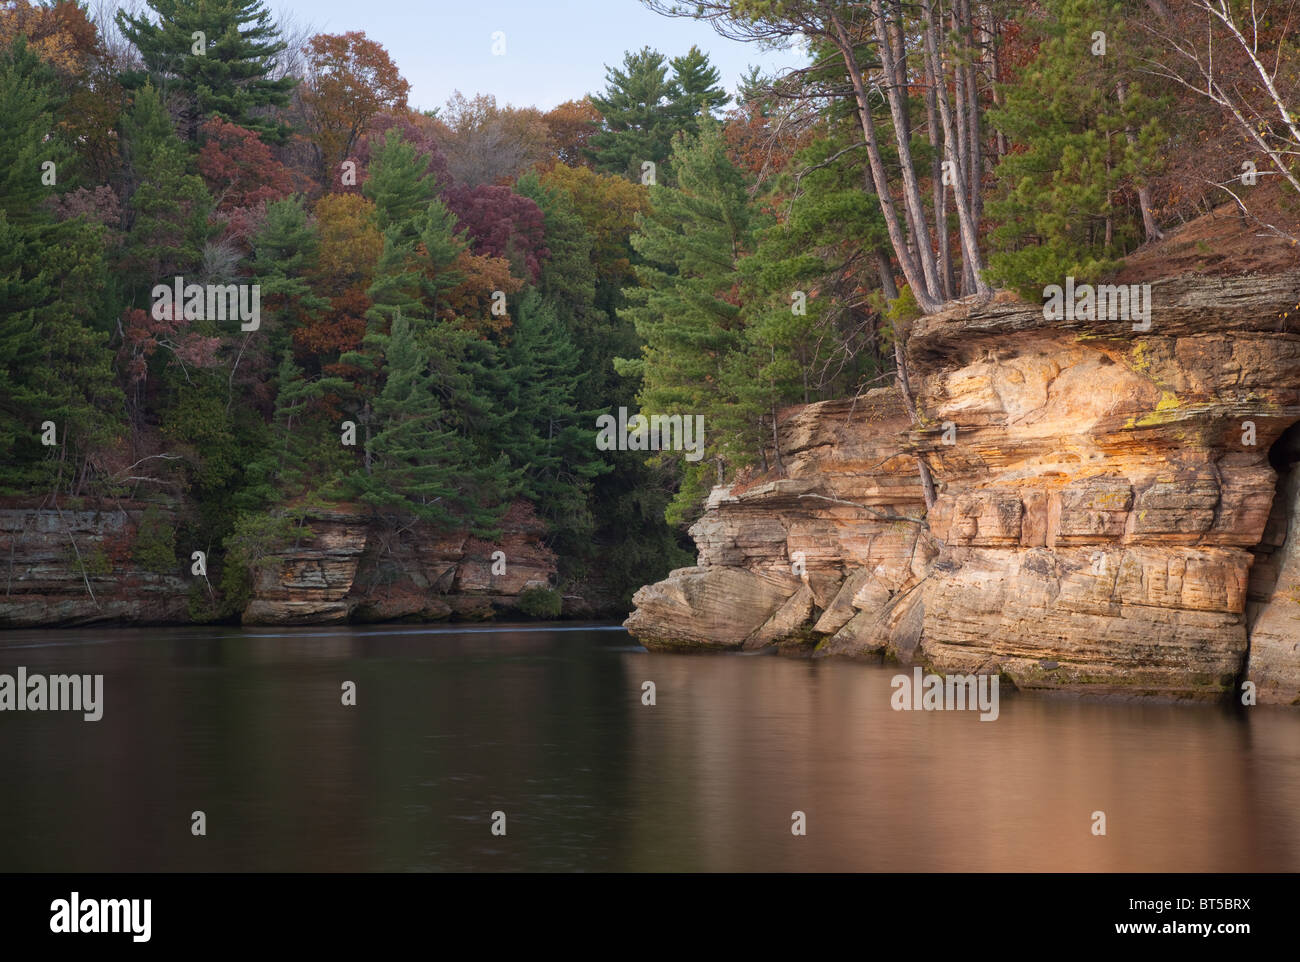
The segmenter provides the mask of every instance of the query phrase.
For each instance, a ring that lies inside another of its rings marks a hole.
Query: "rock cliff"
[[[1150,329],[1118,320],[1047,320],[1043,308],[1003,294],[986,305],[961,304],[914,322],[907,348],[920,419],[914,426],[890,389],[792,412],[779,433],[783,466],[742,485],[716,490],[694,528],[700,562],[638,592],[627,628],[645,644],[733,648],[815,642],[817,655],[885,653],[944,672],[998,671],[1020,687],[1215,699],[1252,680],[1262,701],[1293,703],[1300,697],[1300,546],[1296,545],[1291,440],[1278,441],[1300,418],[1300,337],[1287,329],[1286,316],[1300,298],[1296,275],[1222,278],[1183,277],[1152,284]],[[917,477],[916,455],[926,458],[938,485],[937,503],[926,513]]]
[[[461,533],[448,535],[419,524],[397,529],[380,524],[359,509],[342,505],[319,511],[305,521],[302,535],[273,555],[256,573],[252,597],[241,618],[245,624],[309,625],[349,621],[476,619],[517,611],[521,593],[530,588],[550,588],[555,579],[556,559],[542,541],[544,531],[529,505],[517,501],[503,518],[501,539],[491,544]],[[96,624],[180,624],[189,622],[212,601],[203,579],[192,575],[189,551],[173,544],[179,510],[155,505],[107,503],[85,509],[20,506],[0,508],[0,627],[51,627]]]
[[[184,566],[172,556],[168,565],[142,551],[139,534],[148,506],[107,504],[91,509],[32,507],[7,507],[0,510],[0,562],[3,566],[3,584],[0,588],[0,627],[66,627],[97,623],[163,624],[189,621],[189,594],[193,585],[183,577]],[[174,514],[154,508],[158,524],[168,528],[174,525]]]
[[[242,616],[245,624],[317,624],[346,621],[433,620],[454,616],[469,619],[489,618],[499,609],[513,609],[526,588],[549,588],[555,576],[555,557],[541,541],[544,530],[527,504],[517,501],[504,517],[498,543],[482,542],[463,533],[447,535],[420,523],[397,529],[372,521],[368,515],[345,507],[319,512],[306,522],[310,533],[279,552],[273,562],[259,570],[253,598]]]

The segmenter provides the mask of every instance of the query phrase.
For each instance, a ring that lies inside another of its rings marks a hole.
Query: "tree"
[[[1044,286],[1073,276],[1081,282],[1091,282],[1115,267],[1124,248],[1136,246],[1140,233],[1140,212],[1124,207],[1118,193],[1141,179],[1155,165],[1160,125],[1155,114],[1160,105],[1144,97],[1136,84],[1126,84],[1121,68],[1125,37],[1123,27],[1107,0],[1044,0],[1047,16],[1030,27],[1038,40],[1038,55],[1005,91],[1003,106],[990,112],[992,123],[1020,148],[1004,157],[997,169],[998,192],[988,211],[996,224],[989,276],[994,280],[1038,299]],[[1098,57],[1090,51],[1097,31],[1105,33],[1108,55]],[[1131,140],[1125,136],[1126,129],[1141,132]]]
[[[920,308],[927,313],[937,311],[953,293],[933,242],[946,234],[947,193],[938,191],[940,201],[927,212],[921,187],[924,171],[914,154],[911,91],[918,74],[928,91],[927,122],[930,145],[943,159],[958,220],[964,288],[985,298],[992,292],[983,277],[984,263],[978,232],[983,164],[979,93],[971,66],[977,57],[972,43],[975,32],[970,2],[952,3],[948,25],[936,0],[920,0],[916,5],[898,0],[869,0],[860,4],[817,0],[716,0],[683,6],[672,0],[642,0],[649,8],[668,16],[687,16],[707,21],[723,36],[743,41],[786,42],[798,33],[841,61],[870,161],[874,190],[895,257]],[[823,56],[816,64],[795,73],[802,77],[827,68]],[[875,107],[882,93],[889,114],[878,117]],[[885,149],[890,140],[897,163],[887,164]]]
[[[123,131],[127,145],[127,155],[136,187],[130,199],[125,254],[127,267],[136,286],[152,286],[164,278],[185,273],[199,264],[209,232],[208,216],[212,204],[202,180],[188,170],[188,154],[175,135],[157,92],[149,84],[137,91]]]
[[[103,251],[103,227],[80,218],[54,225],[16,225],[0,210],[0,301],[5,307],[0,322],[0,441],[7,453],[0,475],[0,487],[9,493],[30,493],[34,487],[80,495],[96,477],[96,458],[114,445],[121,427],[122,396],[114,384],[106,335],[83,322],[104,312],[107,269]],[[54,446],[40,442],[46,421],[54,425]]]
[[[484,255],[505,258],[518,267],[518,273],[534,282],[538,279],[542,262],[548,258],[542,212],[534,201],[517,193],[508,187],[481,185],[471,188],[460,184],[444,192],[445,201],[471,240],[473,252]]]
[[[513,412],[506,428],[508,449],[512,463],[523,471],[522,495],[534,502],[555,531],[560,532],[565,552],[576,551],[589,540],[595,525],[588,504],[591,479],[610,470],[595,448],[595,411],[579,410],[581,375],[578,353],[560,321],[535,289],[527,291],[520,301],[506,358],[509,392],[506,407]]]
[[[545,186],[535,173],[520,179],[516,189],[518,193],[533,200],[542,212],[546,243],[550,255],[542,265],[537,287],[546,305],[553,311],[579,353],[582,376],[581,396],[590,399],[605,399],[608,393],[608,385],[614,376],[612,357],[635,352],[636,344],[614,339],[618,329],[596,305],[596,273],[592,250],[592,239],[566,192],[558,188]]]
[[[671,158],[678,173],[678,187],[651,187],[652,207],[631,243],[645,262],[635,267],[640,286],[626,291],[630,305],[619,313],[633,322],[645,345],[641,358],[620,363],[620,373],[643,376],[639,400],[643,414],[703,415],[707,431],[704,460],[684,463],[682,488],[670,507],[669,521],[681,520],[696,507],[716,470],[720,482],[729,463],[745,463],[754,453],[746,448],[747,437],[734,431],[735,426],[757,419],[757,412],[739,410],[729,379],[728,356],[743,347],[742,317],[737,295],[741,254],[752,250],[752,212],[743,177],[727,157],[719,123],[706,119],[697,136],[680,140]]]
[[[739,266],[745,278],[744,299],[750,378],[737,383],[761,409],[771,411],[771,442],[778,458],[776,408],[790,402],[807,402],[854,392],[863,378],[878,376],[887,366],[888,355],[881,327],[877,253],[888,241],[874,197],[862,190],[864,152],[848,149],[842,134],[816,138],[792,160],[791,171],[777,182],[770,198],[778,201],[783,220],[760,232],[755,252]]]
[[[363,31],[340,34],[316,34],[307,46],[309,75],[302,93],[311,138],[317,150],[321,183],[328,182],[340,163],[351,155],[370,121],[382,112],[405,113],[410,85],[402,76],[383,46],[367,37]]]
[[[273,79],[278,55],[287,48],[262,0],[148,0],[148,6],[157,16],[156,22],[145,15],[118,11],[115,21],[124,36],[138,49],[145,69],[124,75],[124,84],[134,89],[149,80],[167,100],[174,95],[179,103],[181,138],[193,142],[203,120],[214,113],[235,124],[255,131],[270,143],[281,143],[289,133],[286,125],[262,116],[262,108],[284,106],[297,80],[289,75]]]
[[[1144,59],[1143,70],[1218,108],[1222,122],[1258,158],[1262,175],[1280,176],[1294,192],[1300,193],[1300,116],[1294,107],[1300,100],[1300,56],[1296,50],[1296,24],[1291,16],[1279,16],[1271,7],[1230,3],[1225,0],[1191,0],[1172,9],[1159,0],[1149,0],[1150,17],[1137,18],[1138,26],[1155,39],[1160,48]],[[1240,180],[1241,158],[1234,154],[1226,182],[1221,183],[1199,178],[1204,183],[1227,192],[1242,211],[1274,235],[1300,245],[1300,236],[1259,219],[1232,184]]]
[[[25,37],[20,34],[10,47],[0,51],[0,208],[11,223],[26,224],[49,219],[41,201],[56,191],[46,180],[46,174],[52,171],[57,176],[60,167],[70,156],[70,151],[54,131],[54,113],[61,99],[52,69],[40,60],[28,46]]]
[[[214,115],[200,127],[201,146],[197,161],[198,171],[205,181],[216,210],[224,212],[240,208],[249,208],[286,197],[293,189],[292,178],[287,168],[276,159],[254,131],[231,124]]]
[[[499,107],[493,95],[483,94],[468,100],[458,90],[447,102],[446,109],[439,117],[439,143],[447,159],[449,172],[457,184],[469,188],[485,185],[502,185],[512,183],[526,171],[545,162],[549,154],[550,131],[541,113],[534,108]]]
[[[720,72],[710,64],[706,54],[693,45],[686,54],[672,59],[673,77],[678,95],[674,108],[679,112],[682,129],[687,132],[693,132],[696,128],[696,121],[701,113],[713,114],[727,103],[730,98],[725,89],[719,86]]]
[[[320,243],[319,236],[309,220],[302,197],[295,196],[268,203],[264,223],[252,240],[249,262],[252,281],[259,285],[264,323],[270,337],[269,351],[273,356],[286,350],[290,336],[328,308],[330,302],[314,290],[309,280],[317,271]]]
[[[548,130],[550,151],[559,162],[571,166],[585,165],[589,163],[589,150],[591,137],[599,128],[602,118],[588,96],[577,100],[566,101],[543,115],[542,119]]]
[[[602,116],[604,129],[591,137],[591,153],[597,169],[639,181],[646,161],[665,168],[662,172],[656,171],[656,178],[666,183],[667,172],[666,165],[680,117],[665,108],[678,98],[680,92],[668,75],[669,66],[662,54],[645,46],[639,51],[625,53],[622,69],[606,67],[606,89],[602,95],[590,95],[591,103]]]
[[[365,467],[353,473],[350,483],[356,497],[383,515],[409,516],[449,527],[465,525],[477,531],[493,523],[504,506],[493,504],[491,488],[481,486],[487,472],[473,463],[471,445],[450,423],[436,390],[428,356],[418,345],[409,321],[399,313],[392,318],[391,333],[371,335],[386,360],[384,385],[373,403],[373,432],[365,441]]]
[[[587,168],[556,165],[540,176],[543,186],[564,191],[593,241],[592,255],[598,281],[605,289],[615,292],[633,280],[628,239],[634,231],[637,216],[649,210],[649,195],[647,189],[639,184],[629,183],[624,177],[598,173]]]

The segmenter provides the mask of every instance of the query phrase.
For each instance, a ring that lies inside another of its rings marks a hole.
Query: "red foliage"
[[[551,255],[545,245],[544,217],[538,205],[532,200],[515,193],[508,186],[480,185],[472,188],[457,186],[444,192],[443,198],[470,237],[474,254],[504,258],[521,263],[533,282],[538,280],[542,262]]]
[[[293,191],[293,180],[289,170],[277,160],[255,132],[223,120],[214,116],[201,127],[200,136],[202,144],[198,157],[198,168],[214,200],[218,213],[252,207],[285,197]]]

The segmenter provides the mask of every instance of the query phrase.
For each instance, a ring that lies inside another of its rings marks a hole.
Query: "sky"
[[[265,0],[278,21],[285,17],[316,32],[341,33],[359,29],[384,46],[412,87],[409,103],[418,110],[441,106],[456,89],[467,96],[492,93],[500,104],[548,108],[605,88],[605,65],[621,65],[624,52],[648,45],[671,58],[698,44],[720,71],[722,84],[733,96],[741,75],[754,63],[766,72],[802,62],[794,51],[769,51],[719,37],[708,24],[657,15],[634,0],[325,0]],[[493,33],[504,32],[505,55],[493,55]]]

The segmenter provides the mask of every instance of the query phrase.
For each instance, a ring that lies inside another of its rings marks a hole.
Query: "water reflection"
[[[89,724],[74,713],[0,713],[0,762],[7,776],[0,792],[0,871],[63,870],[871,870],[1294,871],[1300,868],[1300,713],[1262,707],[1239,713],[1202,706],[1108,703],[1004,696],[996,723],[965,712],[893,712],[889,667],[754,657],[652,655],[634,648],[620,630],[401,626],[288,630],[169,629],[7,633],[0,637],[0,671],[104,673],[105,718]],[[508,836],[493,838],[488,828],[493,810],[507,812]],[[208,836],[190,835],[190,812],[206,812]],[[357,683],[358,707],[340,705],[342,682]],[[1108,836],[1091,835],[1091,812],[1106,812]],[[806,812],[808,835],[791,835],[791,812]],[[645,680],[657,685],[657,705],[640,704]]]

